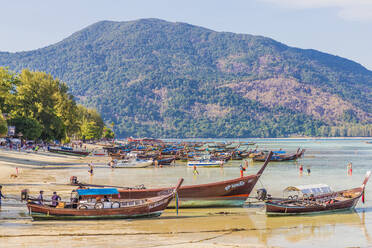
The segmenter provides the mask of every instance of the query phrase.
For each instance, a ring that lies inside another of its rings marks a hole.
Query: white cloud
[[[367,21],[372,20],[372,0],[259,0],[261,1],[268,2],[282,6],[290,8],[306,9],[311,8],[333,8],[337,9],[339,16],[344,19],[350,20]]]

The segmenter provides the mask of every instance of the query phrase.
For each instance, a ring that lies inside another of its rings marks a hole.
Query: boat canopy
[[[288,192],[291,191],[299,191],[303,193],[301,194],[305,194],[310,195],[310,194],[317,195],[329,193],[333,192],[329,186],[325,184],[315,184],[311,185],[307,185],[291,186],[287,187],[284,191]]]
[[[284,154],[287,152],[285,151],[280,150],[278,151],[273,151],[274,154]]]
[[[79,195],[84,196],[88,196],[105,195],[112,195],[119,194],[118,190],[115,188],[96,188],[92,189],[78,189],[76,190],[78,194]]]
[[[73,148],[72,147],[62,146],[61,147],[62,150],[73,151]]]

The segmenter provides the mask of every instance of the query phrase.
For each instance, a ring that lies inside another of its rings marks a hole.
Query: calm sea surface
[[[365,205],[359,202],[355,212],[344,212],[311,216],[267,217],[262,213],[261,204],[254,204],[250,207],[221,209],[180,209],[178,217],[173,209],[166,210],[160,218],[141,220],[32,222],[27,215],[27,210],[24,205],[15,200],[4,201],[0,214],[0,247],[48,247],[52,246],[81,247],[200,247],[230,247],[235,245],[239,247],[261,246],[290,247],[365,247],[372,246],[372,181],[367,184]],[[284,149],[289,153],[295,152],[298,147],[306,149],[305,157],[295,162],[270,163],[255,188],[265,187],[272,196],[282,196],[282,190],[289,185],[294,185],[324,183],[330,185],[335,191],[360,186],[367,170],[372,170],[372,144],[367,144],[366,140],[300,139],[240,139],[239,141],[256,141],[259,149],[272,150]],[[198,184],[234,178],[240,176],[239,167],[241,161],[234,161],[221,168],[200,168],[198,176],[193,175],[192,169],[186,167],[185,163],[179,163],[174,167],[135,169],[110,169],[103,163],[96,163],[94,175],[89,177],[86,165],[25,170],[22,183],[30,185],[7,185],[7,192],[13,197],[18,196],[21,189],[29,188],[34,195],[43,188],[49,196],[55,189],[67,200],[72,188],[63,184],[67,183],[70,176],[75,175],[81,181],[90,183],[129,186],[143,184],[147,187],[174,186],[180,177],[185,178],[185,184]],[[255,174],[263,163],[251,163],[246,173]],[[347,175],[346,165],[351,161],[353,165],[353,176]],[[304,167],[304,174],[300,176],[298,167],[301,163]],[[308,167],[312,170],[310,176],[305,172]]]

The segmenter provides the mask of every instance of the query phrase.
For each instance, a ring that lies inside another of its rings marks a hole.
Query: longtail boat
[[[253,175],[244,176],[229,180],[212,183],[196,185],[184,186],[179,189],[178,194],[180,202],[179,206],[180,208],[205,207],[236,207],[243,206],[246,200],[260,177],[263,173],[269,162],[272,155],[271,151],[265,162],[257,173]],[[79,182],[75,176],[70,177],[70,184],[75,186],[84,187],[117,187],[121,198],[128,199],[138,199],[158,196],[166,192],[172,192],[174,188],[160,188],[148,189],[143,186],[145,185],[140,185],[136,187],[122,187],[107,185],[97,185],[87,184]],[[173,205],[168,206],[173,208]]]
[[[169,191],[162,192],[156,196],[152,197],[148,197],[141,199],[129,199],[120,197],[118,189],[114,188],[84,189],[78,189],[75,191],[76,195],[71,197],[72,201],[67,203],[61,202],[56,206],[45,204],[41,204],[36,200],[29,199],[27,205],[31,216],[35,220],[64,220],[68,219],[72,220],[91,219],[113,219],[155,217],[160,216],[164,210],[172,200],[179,189],[184,179],[180,179],[176,187]]]
[[[196,166],[197,167],[222,167],[225,161],[221,160],[205,159],[202,159],[198,160],[192,160],[187,162],[187,166],[192,167]]]
[[[234,179],[218,182],[205,184],[184,186],[179,189],[178,194],[180,201],[179,207],[183,208],[192,207],[210,207],[243,206],[245,202],[255,185],[267,166],[273,153],[270,152],[265,162],[257,174],[245,176]],[[167,191],[171,192],[173,188],[138,189],[127,189],[118,189],[121,198],[136,199],[158,196],[162,192]]]
[[[89,152],[85,151],[68,150],[66,149],[50,148],[48,148],[48,151],[53,153],[57,153],[66,155],[79,156],[88,156],[89,154]]]
[[[305,152],[305,149],[302,149],[298,148],[297,152],[293,154],[289,155],[284,154],[280,154],[279,152],[276,153],[274,152],[273,156],[272,156],[270,161],[273,162],[278,162],[295,160],[303,156]],[[252,157],[253,161],[261,162],[265,161],[267,157],[267,153],[265,154],[264,152],[264,154],[257,156]]]
[[[156,157],[153,161],[154,165],[156,160],[158,164],[159,165],[171,165],[172,163],[175,159],[174,155],[173,157],[157,158]]]
[[[265,202],[266,212],[267,215],[285,215],[306,214],[310,214],[327,212],[353,209],[358,202],[361,196],[364,203],[364,193],[366,184],[372,172],[368,170],[362,185],[356,188],[334,192],[331,190],[329,186],[324,184],[316,185],[293,186],[285,188],[285,191],[292,192],[297,192],[297,194],[291,195],[286,199],[274,200],[268,200]]]
[[[154,163],[153,162],[152,160],[145,160],[136,159],[132,160],[124,161],[126,160],[120,160],[115,163],[114,162],[113,168],[145,168],[150,166]]]

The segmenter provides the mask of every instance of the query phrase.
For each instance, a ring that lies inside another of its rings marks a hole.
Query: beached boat
[[[360,197],[364,197],[364,192],[366,184],[372,172],[368,170],[362,185],[356,188],[334,192],[329,186],[324,184],[296,186],[287,187],[284,191],[287,192],[296,192],[293,195],[289,195],[287,199],[273,200],[268,200],[265,202],[266,212],[267,215],[283,215],[306,214],[321,213],[329,211],[345,210],[349,210],[354,208],[359,200]]]
[[[273,156],[272,156],[270,161],[272,162],[276,162],[289,161],[295,160],[303,156],[305,152],[305,149],[302,149],[302,150],[299,148],[296,153],[288,155],[284,152],[283,151],[279,151],[273,152]],[[262,154],[258,155],[252,157],[253,161],[259,162],[263,162],[265,161],[267,157],[267,153],[263,152]]]
[[[179,189],[183,181],[181,178],[176,187],[170,191],[166,191],[154,197],[138,199],[119,198],[119,193],[118,189],[114,188],[84,189],[77,189],[74,193],[75,195],[71,197],[71,202],[66,203],[60,202],[56,207],[46,204],[40,204],[34,200],[28,200],[27,206],[31,215],[34,220],[64,220],[69,219],[73,220],[84,219],[118,219],[127,218],[154,217],[159,216],[172,200]]]
[[[201,167],[219,167],[223,166],[224,162],[223,160],[219,160],[205,159],[201,159],[199,160],[195,160],[189,161],[187,162],[187,166],[194,167],[192,166]]]
[[[48,151],[53,153],[57,153],[62,154],[76,156],[88,156],[89,154],[89,152],[85,151],[79,151],[71,149],[61,148],[54,148],[48,147]]]
[[[153,164],[153,160],[145,160],[137,159],[133,159],[131,160],[120,160],[115,163],[114,162],[113,168],[143,168],[151,166]]]
[[[192,207],[216,207],[239,206],[243,206],[255,185],[267,166],[272,155],[271,151],[264,164],[256,174],[241,177],[229,180],[205,184],[184,186],[179,189],[178,194],[180,201],[179,207],[183,208]],[[138,189],[134,188],[132,189],[118,189],[121,198],[136,199],[158,196],[161,192],[174,190],[170,188]]]
[[[157,164],[160,165],[170,165],[174,162],[176,158],[174,156],[170,157],[156,158],[154,158],[153,163],[154,165],[156,160],[157,162]]]

